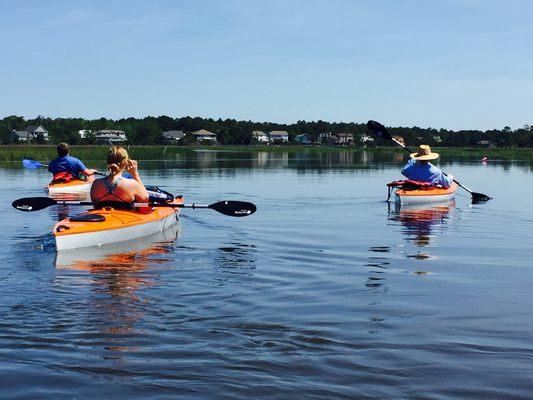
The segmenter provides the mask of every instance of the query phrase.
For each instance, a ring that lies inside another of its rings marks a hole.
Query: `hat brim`
[[[431,152],[430,154],[426,155],[419,156],[418,153],[412,153],[411,152],[410,157],[417,160],[426,161],[433,160],[439,158],[439,154],[437,153]]]

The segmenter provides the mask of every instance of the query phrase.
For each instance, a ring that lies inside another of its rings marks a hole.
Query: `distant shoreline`
[[[202,152],[230,152],[255,153],[259,152],[280,153],[303,153],[344,152],[359,152],[363,151],[376,152],[389,152],[400,153],[405,151],[397,147],[371,147],[367,148],[355,147],[307,146],[298,145],[280,146],[271,145],[267,146],[252,146],[248,145],[238,146],[234,145],[220,146],[187,146],[161,145],[129,146],[125,145],[129,150],[131,157],[140,160],[171,160],[177,158],[181,155]],[[445,148],[436,147],[433,149],[445,156],[470,158],[487,156],[489,159],[494,158],[513,160],[533,160],[533,148],[465,148],[461,147]],[[19,161],[25,158],[40,160],[49,160],[56,157],[55,145],[1,145],[0,150],[0,161]],[[105,145],[72,145],[71,154],[83,160],[104,160],[109,146]]]

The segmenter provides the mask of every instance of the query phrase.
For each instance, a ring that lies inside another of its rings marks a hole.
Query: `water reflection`
[[[218,249],[217,262],[217,267],[226,273],[243,275],[243,273],[250,272],[255,269],[256,259],[256,246],[237,242],[234,242]]]
[[[384,285],[386,277],[385,273],[388,269],[391,263],[390,259],[387,255],[391,252],[391,248],[387,246],[374,246],[369,249],[372,253],[378,253],[368,258],[369,259],[368,263],[364,265],[369,268],[369,274],[365,286],[370,289],[383,291],[384,292],[388,290]]]
[[[429,205],[402,205],[395,203],[389,205],[389,220],[396,221],[402,225],[402,231],[407,241],[413,243],[419,248],[425,248],[430,247],[432,241],[437,231],[442,231],[451,215],[455,209],[455,200],[451,200],[446,202]],[[415,255],[409,255],[410,258],[423,259],[427,259],[431,256],[424,252],[419,252]]]
[[[79,280],[78,286],[89,287],[90,295],[87,306],[91,310],[87,326],[91,329],[96,328],[102,336],[102,342],[106,350],[115,351],[136,351],[133,347],[126,345],[131,342],[130,338],[140,333],[135,330],[136,323],[145,317],[144,309],[149,299],[143,299],[139,294],[144,288],[158,286],[159,274],[153,274],[155,270],[171,264],[171,254],[179,231],[175,226],[164,231],[145,237],[116,244],[62,251],[57,251],[55,263],[57,269],[72,272],[83,272],[83,276],[75,275],[75,279]]]
[[[260,152],[256,153],[252,153],[253,165],[255,167],[288,167],[289,163],[289,153],[285,152]]]

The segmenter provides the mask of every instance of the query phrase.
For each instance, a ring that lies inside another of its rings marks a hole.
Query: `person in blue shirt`
[[[428,162],[438,158],[440,154],[432,152],[430,146],[426,145],[420,145],[417,153],[410,154],[411,159],[407,163],[401,171],[402,175],[411,180],[426,182],[446,188],[450,187],[453,181],[453,175],[446,175],[437,167]]]
[[[68,144],[64,143],[59,143],[57,146],[58,157],[49,163],[48,169],[54,176],[53,181],[69,181],[73,179],[79,179],[83,177],[88,178],[92,176],[97,170],[87,168],[82,161],[69,155],[70,150]]]

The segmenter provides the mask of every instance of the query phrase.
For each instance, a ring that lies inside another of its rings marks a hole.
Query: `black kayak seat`
[[[70,221],[79,222],[101,222],[105,221],[105,216],[98,214],[81,214],[74,216],[70,217]]]

